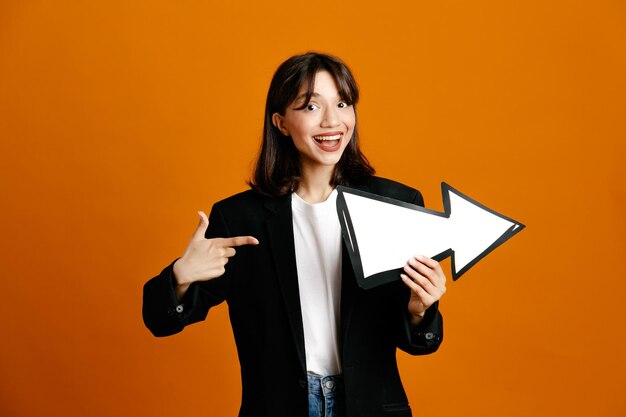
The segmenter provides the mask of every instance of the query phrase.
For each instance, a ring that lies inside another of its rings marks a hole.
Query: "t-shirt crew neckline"
[[[337,195],[337,190],[334,188],[325,201],[317,203],[312,204],[307,202],[299,196],[296,192],[292,192],[292,208],[296,210],[314,215],[326,214],[328,210],[336,208],[335,206]]]

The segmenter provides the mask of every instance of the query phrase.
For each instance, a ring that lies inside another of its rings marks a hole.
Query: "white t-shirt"
[[[337,190],[333,190],[325,202],[311,205],[300,198],[296,193],[292,193],[292,205],[294,237],[299,290],[304,330],[307,371],[321,376],[341,374],[341,368],[338,341],[341,283],[341,230],[336,209]]]

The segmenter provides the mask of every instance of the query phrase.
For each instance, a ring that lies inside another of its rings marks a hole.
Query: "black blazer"
[[[308,417],[308,399],[303,328],[297,278],[290,196],[271,198],[249,190],[214,204],[211,213],[206,238],[251,235],[259,239],[260,245],[238,247],[236,255],[227,263],[225,275],[210,281],[192,284],[180,304],[174,293],[172,264],[144,285],[143,316],[146,325],[155,336],[166,336],[182,331],[186,325],[203,320],[211,307],[226,299],[241,366],[242,400],[239,416]],[[365,291],[358,287],[345,247],[343,253],[340,323],[340,347],[345,388],[346,416],[353,417],[412,416],[396,363],[396,347],[414,355],[436,352],[443,338],[442,319],[436,304],[429,308],[419,328],[411,329],[407,317],[409,290],[400,280]],[[390,180],[374,177],[366,184],[355,188],[423,206],[423,199],[418,191]]]

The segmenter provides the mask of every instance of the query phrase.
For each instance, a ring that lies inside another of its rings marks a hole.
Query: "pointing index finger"
[[[224,238],[223,242],[224,246],[231,247],[235,247],[245,245],[258,245],[259,241],[255,238],[251,236],[236,236],[238,237]]]

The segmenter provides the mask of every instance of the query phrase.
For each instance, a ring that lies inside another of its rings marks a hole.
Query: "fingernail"
[[[416,259],[421,260],[425,259],[425,257],[421,255],[416,255],[415,257]]]

